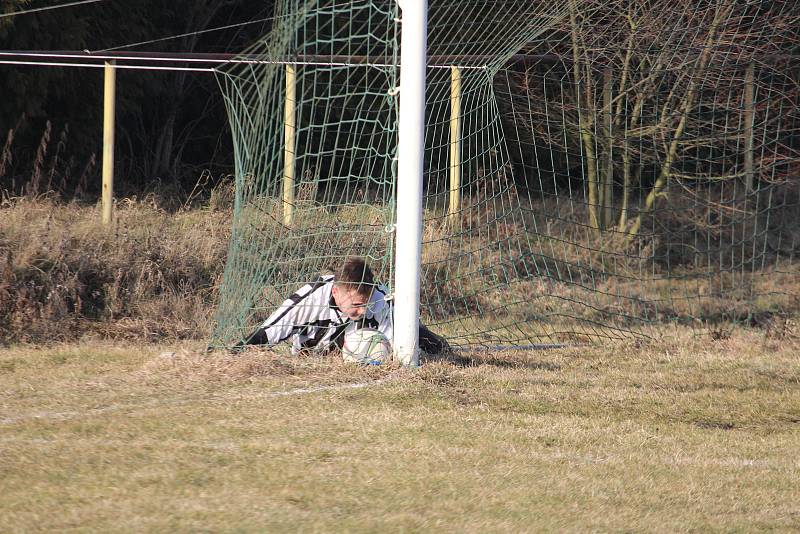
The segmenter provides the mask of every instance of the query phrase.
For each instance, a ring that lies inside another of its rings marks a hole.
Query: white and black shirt
[[[325,350],[336,344],[340,346],[347,331],[366,327],[378,329],[391,341],[393,337],[392,306],[387,299],[388,290],[382,285],[376,286],[366,307],[364,315],[355,322],[340,311],[333,297],[334,275],[326,275],[318,278],[315,282],[305,285],[287,299],[260,327],[245,343],[250,344],[265,344],[273,346],[291,337],[293,354],[305,349]]]

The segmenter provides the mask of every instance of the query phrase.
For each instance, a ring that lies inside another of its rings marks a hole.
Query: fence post
[[[745,75],[744,108],[745,163],[746,193],[752,192],[754,184],[754,83],[754,63],[752,60],[748,65]]]
[[[292,226],[294,217],[295,199],[295,143],[296,121],[296,71],[294,65],[286,64],[286,78],[285,82],[286,90],[284,116],[284,162],[283,185],[283,207],[284,225]]]
[[[461,112],[461,69],[455,66],[451,66],[451,106],[450,129],[450,181],[448,215],[448,224],[452,227],[456,221],[461,208],[461,123],[462,119]]]
[[[102,212],[102,222],[105,226],[111,223],[113,216],[113,193],[115,126],[115,81],[116,75],[115,60],[105,62],[104,75],[104,116],[103,139],[102,186],[101,208]]]

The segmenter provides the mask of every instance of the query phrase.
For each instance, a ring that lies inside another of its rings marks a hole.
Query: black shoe
[[[451,350],[448,342],[442,337],[434,333],[420,323],[419,332],[419,346],[421,350],[428,354],[437,355]]]

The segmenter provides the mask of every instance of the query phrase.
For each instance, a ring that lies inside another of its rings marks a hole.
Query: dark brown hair
[[[346,285],[350,289],[356,291],[358,295],[368,298],[371,294],[375,285],[373,273],[362,257],[350,257],[345,260],[341,266],[335,273],[335,281],[337,285]]]

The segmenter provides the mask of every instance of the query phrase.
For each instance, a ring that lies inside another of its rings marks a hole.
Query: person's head
[[[363,316],[372,294],[375,283],[373,274],[363,258],[357,257],[350,257],[345,260],[334,276],[333,297],[339,310],[350,318],[355,320]]]

